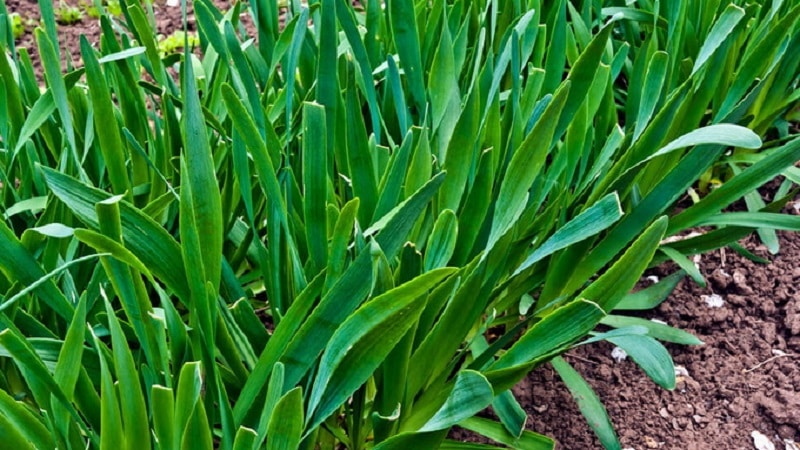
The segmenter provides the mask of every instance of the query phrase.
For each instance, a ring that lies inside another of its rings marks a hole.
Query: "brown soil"
[[[686,278],[662,305],[644,315],[691,332],[704,341],[705,345],[693,347],[668,345],[677,367],[685,369],[676,389],[670,392],[655,386],[631,360],[616,363],[611,356],[612,346],[606,343],[580,348],[568,353],[567,359],[591,384],[607,408],[624,448],[641,449],[754,449],[752,432],[757,431],[769,437],[779,450],[785,447],[784,439],[800,441],[800,294],[795,286],[800,279],[800,234],[781,233],[781,253],[772,257],[754,236],[742,242],[759,256],[771,259],[770,265],[757,264],[729,250],[704,255],[699,264],[709,284],[705,290]],[[529,413],[530,428],[555,438],[563,449],[592,449],[601,447],[578,411],[567,390],[548,365],[532,373],[517,389],[518,398]],[[722,307],[710,308],[700,296],[718,294],[726,301]],[[665,266],[652,272],[658,276],[671,272]]]
[[[565,357],[591,384],[605,405],[625,449],[754,449],[752,431],[766,435],[780,449],[793,450],[784,444],[784,438],[800,442],[800,293],[794,286],[800,279],[800,235],[785,233],[781,235],[781,253],[772,257],[754,236],[744,240],[742,244],[760,256],[772,260],[769,265],[756,264],[729,250],[704,255],[699,264],[710,285],[704,290],[687,278],[660,307],[643,315],[689,331],[706,343],[699,347],[669,346],[676,365],[686,369],[674,391],[663,390],[650,381],[632,361],[615,362],[611,356],[611,346],[605,343],[578,348]],[[560,449],[579,450],[601,448],[564,386],[549,366],[543,366],[514,388],[517,398],[529,414],[528,428],[556,438]],[[96,44],[100,29],[95,19],[85,17],[80,23],[60,27],[61,46],[76,60],[80,34],[85,34]],[[168,34],[180,27],[180,8],[167,8],[164,0],[156,0],[154,5],[159,33]],[[38,21],[37,0],[6,0],[8,10]],[[39,70],[32,34],[29,30],[17,45],[29,49]],[[709,308],[700,296],[718,294],[726,301],[721,308]],[[666,265],[651,272],[661,277],[674,270]],[[232,1],[214,0],[219,7],[228,8]],[[456,429],[452,437],[470,437]]]

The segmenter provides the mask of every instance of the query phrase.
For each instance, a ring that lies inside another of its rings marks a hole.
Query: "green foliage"
[[[117,19],[109,1],[98,11],[102,33],[99,50],[81,41],[82,69],[62,74],[55,26],[62,12],[41,1],[44,29],[35,30],[46,85],[40,90],[27,51],[15,50],[10,27],[0,29],[0,114],[0,430],[19,448],[85,448],[358,449],[462,448],[446,439],[449,428],[460,426],[498,442],[485,448],[553,449],[553,440],[524,429],[527,418],[509,389],[537,366],[552,361],[607,449],[620,447],[606,414],[588,385],[559,356],[575,346],[605,339],[624,348],[658,385],[674,387],[672,361],[659,340],[692,345],[701,343],[687,332],[623,315],[622,311],[654,308],[685,274],[681,271],[640,293],[628,294],[647,266],[731,244],[756,229],[769,243],[774,229],[800,230],[797,217],[777,214],[794,192],[800,143],[790,122],[797,109],[799,66],[798,0],[758,4],[679,1],[618,6],[618,2],[468,1],[367,0],[356,10],[346,0],[287,2],[284,22],[274,1],[256,0],[219,12],[209,0],[193,1],[198,31],[195,38],[184,29],[160,41],[152,27],[152,8],[124,0]],[[769,204],[755,190],[782,173],[787,179]],[[257,41],[246,34],[239,15],[249,11],[258,31]],[[696,203],[669,217],[690,188],[699,193]],[[678,241],[663,240],[702,225],[706,234]],[[744,197],[750,211],[725,213],[727,206]],[[474,417],[491,405],[499,421]],[[719,187],[706,192],[710,177],[719,177]],[[0,0],[0,17],[10,17]]]
[[[9,17],[10,17],[11,24],[13,36],[15,40],[23,36],[26,31],[22,16],[17,13],[11,13]]]
[[[54,11],[57,23],[64,25],[70,25],[81,21],[84,16],[84,11],[80,7],[67,4],[63,2],[60,2],[58,7],[56,7]]]
[[[199,45],[199,40],[195,33],[185,33],[181,30],[177,30],[167,36],[163,36],[159,35],[158,40],[158,47],[159,53],[162,58],[175,53],[181,53],[187,41],[190,51]]]

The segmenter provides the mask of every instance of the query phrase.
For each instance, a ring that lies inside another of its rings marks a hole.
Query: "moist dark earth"
[[[605,343],[582,347],[567,353],[566,358],[588,381],[606,406],[624,449],[650,449],[700,450],[705,449],[756,449],[752,432],[762,433],[777,449],[798,450],[792,442],[800,442],[800,293],[795,285],[800,281],[800,235],[780,232],[781,248],[779,255],[771,255],[754,235],[740,242],[756,255],[770,260],[770,264],[757,264],[728,249],[703,255],[698,264],[709,285],[703,289],[689,279],[682,281],[670,297],[656,309],[641,315],[693,332],[705,345],[692,347],[668,345],[680,373],[676,390],[668,391],[655,386],[631,360],[616,362],[611,356],[612,346]],[[545,365],[535,371],[513,390],[529,416],[528,428],[557,439],[559,450],[597,449],[601,446],[580,414],[568,391],[549,366]],[[86,34],[91,42],[97,42],[100,28],[94,19],[85,17],[80,23],[60,27],[60,45],[77,59],[80,34]],[[156,0],[154,7],[159,33],[166,35],[181,27],[180,8],[167,7],[164,0]],[[38,21],[38,7],[35,0],[5,0],[9,10]],[[17,45],[29,48],[38,69],[32,35],[29,29]],[[665,276],[676,269],[667,265],[651,270],[648,275]],[[704,300],[716,294],[724,301],[720,307],[710,307]],[[451,437],[473,441],[473,436],[455,429]],[[217,6],[227,10],[232,2],[216,0]],[[787,212],[798,214],[790,204]]]

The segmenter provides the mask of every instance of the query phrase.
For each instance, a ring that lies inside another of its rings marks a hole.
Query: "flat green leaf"
[[[666,217],[662,216],[643,232],[640,236],[620,258],[614,263],[612,267],[580,293],[577,297],[589,299],[595,302],[607,312],[611,312],[634,285],[650,262],[663,236],[668,222]]]
[[[602,324],[616,328],[620,328],[634,326],[640,326],[646,328],[649,336],[662,341],[686,345],[703,345],[702,341],[693,335],[687,332],[677,328],[671,327],[662,323],[637,317],[632,317],[616,315],[609,315],[600,320]]]
[[[320,270],[326,266],[327,256],[327,240],[326,207],[328,180],[328,173],[325,108],[320,105],[306,102],[303,106],[303,152],[302,157],[303,171],[305,225],[310,257],[316,270]]]
[[[512,435],[505,429],[503,425],[489,419],[478,417],[471,417],[462,421],[458,425],[460,427],[474,432],[510,447],[525,450],[554,450],[555,446],[555,442],[550,438],[528,430],[523,431],[521,435],[517,437]]]
[[[5,424],[0,425],[2,427],[10,426],[14,430],[28,443],[27,448],[47,449],[56,448],[56,444],[53,439],[51,432],[44,425],[39,418],[34,415],[30,408],[12,398],[5,390],[0,389],[0,410]],[[11,441],[4,441],[4,445],[11,444]]]
[[[556,357],[550,362],[566,385],[577,404],[579,409],[599,439],[600,443],[608,450],[620,450],[621,446],[606,411],[598,397],[591,387],[572,366],[560,357]]]
[[[668,246],[663,246],[658,249],[673,261],[695,281],[700,287],[706,287],[707,284],[698,266],[686,256],[682,253]]]
[[[796,216],[778,213],[758,212],[732,212],[713,215],[700,222],[699,226],[729,226],[759,228],[768,228],[792,231],[800,231],[800,216]]]
[[[507,431],[513,436],[517,438],[521,437],[528,419],[527,413],[519,403],[511,391],[506,391],[495,397],[492,403],[492,408]]]
[[[670,219],[670,224],[667,233],[671,235],[680,230],[696,226],[710,215],[714,215],[747,193],[752,191],[773,178],[782,171],[791,166],[800,158],[800,138],[795,138],[782,146],[771,151],[758,161],[711,192],[697,203]]]
[[[51,89],[47,91],[38,98],[27,115],[24,123],[20,131],[14,151],[15,156],[19,152],[28,140],[52,115],[57,110]]]
[[[487,250],[491,248],[513,225],[521,214],[526,204],[530,187],[538,175],[545,161],[553,139],[555,135],[557,121],[565,107],[571,88],[570,83],[565,83],[559,88],[554,97],[519,148],[515,150],[500,188],[498,196]]]
[[[682,271],[678,271],[662,279],[653,285],[633,293],[628,294],[622,298],[615,308],[615,310],[647,310],[655,308],[669,296],[681,280],[685,277],[686,273]]]
[[[626,335],[608,338],[608,341],[624,350],[645,372],[652,380],[663,388],[671,390],[675,388],[675,371],[673,362],[667,350],[656,340],[648,336]]]
[[[555,352],[566,349],[568,345],[574,342],[591,331],[605,314],[602,308],[596,303],[578,298],[580,299],[556,309],[536,323],[529,329],[503,354],[488,368],[489,372],[530,364],[543,359]]]
[[[184,105],[182,129],[186,166],[181,171],[181,203],[187,196],[191,196],[191,211],[181,207],[180,228],[182,240],[186,239],[189,233],[196,233],[196,241],[202,244],[202,251],[188,251],[183,253],[187,276],[191,280],[191,268],[199,266],[204,274],[203,281],[210,282],[214,292],[218,292],[220,283],[223,236],[223,224],[221,199],[212,152],[208,140],[205,122],[201,108],[198,90],[194,73],[193,64],[183,64],[183,99]],[[184,49],[184,61],[190,61],[190,50],[188,46]],[[193,216],[190,224],[185,224],[186,213]],[[187,255],[200,258],[187,260]],[[185,244],[180,248],[185,249],[190,245]]]
[[[153,385],[151,391],[152,421],[154,434],[160,449],[167,450],[176,450],[179,448],[178,444],[177,431],[174,420],[174,407],[175,402],[173,389],[158,385]]]
[[[196,409],[196,405],[202,402],[201,395],[203,387],[202,367],[200,362],[195,361],[184,364],[180,371],[175,399],[175,407],[174,422],[173,426],[175,430],[175,448],[181,448],[185,443],[186,431],[191,429],[191,421]]]
[[[515,271],[514,275],[518,274],[544,258],[554,253],[599,233],[614,224],[623,214],[617,194],[613,193],[604,197],[577,216],[562,226],[530,255],[525,260]]]
[[[308,431],[313,430],[345,401],[362,384],[366,381],[394,347],[418,319],[424,308],[427,292],[446,277],[453,273],[455,269],[446,268],[435,270],[422,275],[369,301],[345,320],[332,336],[321,359],[320,366],[309,401],[308,414],[309,420]]]
[[[108,54],[100,58],[98,61],[101,64],[128,59],[145,53],[147,47],[139,46],[131,47],[118,52]]]
[[[426,103],[424,76],[424,69],[422,65],[419,37],[413,0],[390,0],[387,6],[391,28],[400,60],[409,84],[411,93],[418,109],[423,110]]]
[[[44,236],[55,238],[65,238],[70,237],[74,234],[74,229],[63,224],[57,223],[51,223],[36,227],[30,228],[25,231],[34,231]]]
[[[120,408],[114,383],[108,363],[103,352],[98,352],[100,360],[101,374],[100,385],[101,383],[101,421],[102,427],[100,435],[101,440],[100,445],[100,450],[111,450],[120,446],[125,440]],[[90,328],[96,347],[101,350],[105,346]]]
[[[702,68],[711,56],[728,37],[745,15],[745,10],[734,4],[729,4],[718,18],[709,32],[699,52],[693,67],[691,75],[693,75]]]
[[[246,427],[240,427],[237,431],[233,444],[232,450],[252,450],[256,445],[257,434],[254,430]]]
[[[418,432],[425,432],[441,430],[446,430],[465,419],[473,416],[491,404],[494,397],[492,387],[484,376],[478,372],[468,370],[464,370],[457,375],[453,388],[445,402],[435,414],[422,427]]]
[[[82,57],[85,65],[87,82],[95,118],[94,123],[99,145],[114,194],[125,194],[130,201],[133,195],[126,165],[127,156],[120,131],[116,122],[111,90],[106,80],[106,75],[101,70],[100,65],[88,40],[85,36],[81,36],[80,44]]]
[[[458,223],[456,215],[452,210],[447,209],[442,211],[433,226],[433,230],[428,240],[428,246],[425,252],[424,263],[424,270],[427,272],[447,265],[454,252],[458,233]]]
[[[638,113],[636,117],[636,124],[632,140],[635,142],[639,138],[646,128],[652,116],[658,101],[661,96],[657,94],[662,91],[668,68],[669,57],[666,52],[659,51],[654,54],[648,67],[643,88],[643,94],[640,101]]]
[[[410,449],[419,450],[437,450],[447,433],[443,431],[435,431],[424,433],[404,433],[398,434],[385,441],[380,443],[374,447],[374,450],[406,450]]]
[[[277,403],[268,427],[267,436],[267,450],[294,450],[299,448],[303,426],[303,406],[302,389],[299,386],[286,393]]]
[[[120,405],[127,446],[131,448],[135,446],[144,449],[150,449],[150,439],[142,439],[141,436],[149,436],[150,430],[144,394],[139,377],[139,368],[134,361],[133,356],[119,322],[108,298],[103,295],[111,333],[113,361],[118,381],[120,396]]]

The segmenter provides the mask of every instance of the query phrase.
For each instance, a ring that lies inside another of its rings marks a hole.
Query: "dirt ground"
[[[605,343],[580,348],[568,353],[566,358],[591,384],[607,408],[624,448],[687,450],[718,449],[755,449],[753,431],[763,434],[779,449],[798,450],[790,442],[800,442],[800,293],[795,285],[800,281],[800,234],[781,233],[781,253],[771,256],[754,236],[742,242],[758,255],[772,261],[767,265],[754,263],[728,249],[704,255],[698,263],[709,284],[704,290],[687,277],[657,310],[646,312],[643,317],[660,320],[693,333],[705,343],[700,346],[668,346],[680,374],[677,389],[668,392],[650,381],[632,360],[617,362],[611,357],[612,345]],[[529,413],[529,428],[556,438],[560,448],[573,450],[601,448],[564,386],[548,365],[534,372],[516,388],[517,397]],[[725,302],[719,307],[709,307],[705,300],[716,293]],[[652,272],[659,277],[675,269],[661,267]]]
[[[709,283],[706,289],[686,278],[667,300],[655,310],[644,313],[642,317],[659,320],[691,332],[704,341],[704,345],[693,347],[668,345],[680,374],[678,386],[674,391],[663,390],[650,381],[631,360],[616,362],[611,356],[612,347],[605,343],[582,347],[567,354],[566,358],[591,384],[607,408],[624,448],[638,450],[651,449],[690,450],[713,449],[756,449],[752,432],[762,433],[778,450],[799,450],[792,442],[800,442],[800,293],[795,286],[800,279],[800,234],[781,233],[781,253],[771,256],[754,236],[741,242],[754,253],[771,261],[768,265],[754,263],[729,250],[703,255],[698,264]],[[556,438],[560,449],[578,450],[602,448],[578,411],[567,390],[548,365],[538,369],[515,388],[517,398],[529,414],[528,428]],[[61,27],[61,44],[77,60],[78,37],[83,32],[95,43],[100,30],[95,20],[87,17],[75,25]],[[156,0],[155,7],[159,33],[168,34],[180,26],[180,8],[167,8],[164,0]],[[37,0],[5,0],[9,10],[38,21]],[[30,30],[17,44],[33,50],[33,38]],[[714,294],[723,300],[722,306],[710,307],[705,300]],[[649,273],[661,277],[675,270],[665,265]],[[230,5],[227,1],[215,0],[219,6]]]

